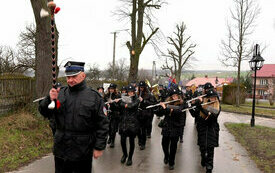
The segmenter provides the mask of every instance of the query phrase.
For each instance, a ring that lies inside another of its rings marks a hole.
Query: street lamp
[[[254,48],[253,55],[252,59],[249,62],[250,67],[253,72],[254,70],[254,84],[253,97],[252,114],[251,123],[251,127],[254,127],[255,125],[255,121],[254,117],[255,113],[255,99],[256,83],[256,71],[261,69],[263,65],[264,61],[265,60],[261,57],[260,52],[260,48],[258,44],[256,44]]]

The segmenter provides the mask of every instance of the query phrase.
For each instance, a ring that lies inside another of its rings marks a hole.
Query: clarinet
[[[56,57],[55,40],[55,25],[54,14],[56,6],[56,5],[53,1],[49,1],[51,2],[48,2],[48,8],[50,9],[51,17],[51,44],[52,60],[52,88],[53,88],[57,89],[56,84]],[[48,105],[48,109],[53,109],[55,108],[55,104],[56,100],[54,100]]]

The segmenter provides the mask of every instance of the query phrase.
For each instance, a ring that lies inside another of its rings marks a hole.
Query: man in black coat
[[[219,132],[220,128],[219,127],[218,121],[217,119],[220,113],[220,106],[218,109],[212,110],[206,109],[202,107],[202,97],[195,102],[193,102],[193,107],[194,105],[196,106],[195,110],[190,110],[190,112],[193,116],[197,118],[198,143],[199,147],[200,147],[201,157],[201,165],[206,168],[206,173],[211,173],[213,168],[214,148],[219,146]],[[219,102],[219,100],[218,96],[213,87],[211,83],[206,83],[204,86],[204,94],[207,94],[206,98],[212,98],[210,99],[216,98],[217,102]]]
[[[106,141],[108,134],[109,121],[104,113],[104,105],[102,97],[94,90],[86,86],[84,68],[85,63],[69,61],[65,64],[66,70],[65,70],[68,86],[57,89],[51,89],[48,96],[40,102],[39,109],[40,113],[45,117],[54,117],[56,124],[56,132],[54,136],[54,144],[53,153],[55,157],[55,173],[71,173],[75,172],[82,173],[90,173],[92,165],[92,157],[96,159],[102,155],[106,145]],[[55,101],[55,109],[49,109],[48,106],[51,101]]]

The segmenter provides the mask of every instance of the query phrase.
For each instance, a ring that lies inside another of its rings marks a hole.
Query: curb
[[[260,117],[272,119],[275,119],[275,116],[266,115],[256,114],[255,115],[256,117]],[[234,112],[230,111],[220,110],[223,112],[234,113],[242,115],[251,116],[251,114],[239,112]]]

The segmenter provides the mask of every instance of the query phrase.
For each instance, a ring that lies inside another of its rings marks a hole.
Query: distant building
[[[269,99],[267,98],[271,95],[274,99],[275,81],[275,64],[264,64],[262,68],[258,71],[257,70],[256,81],[256,97],[258,98]],[[254,84],[254,73],[250,76],[253,78],[252,80]]]
[[[209,77],[206,75],[205,77],[200,77],[194,78],[194,79],[189,81],[186,85],[186,87],[191,88],[193,91],[193,89],[204,85],[205,83],[210,82],[214,87],[217,91],[220,96],[222,96],[222,91],[223,85],[229,84],[233,82],[233,78],[223,78],[213,77]]]

